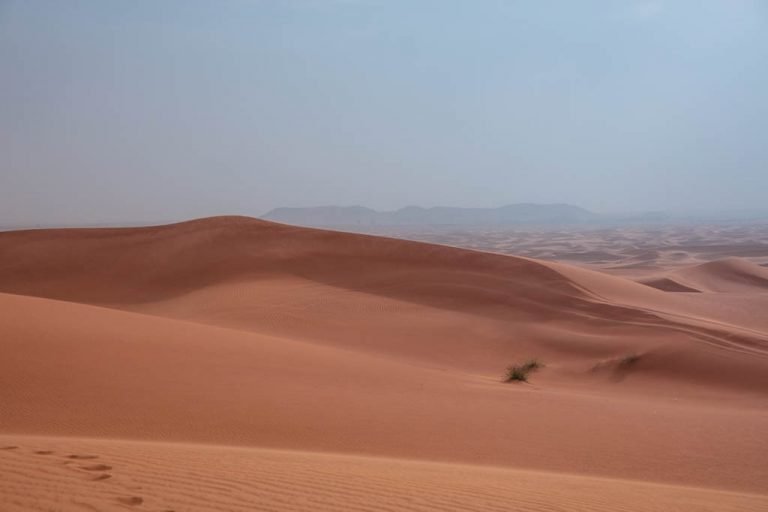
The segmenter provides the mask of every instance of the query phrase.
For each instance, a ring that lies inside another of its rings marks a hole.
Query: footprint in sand
[[[130,496],[128,497],[118,497],[117,500],[120,504],[131,506],[138,506],[144,504],[144,498],[137,496]],[[100,463],[96,464],[78,466],[78,469],[89,471],[103,472],[113,469],[111,465]],[[74,459],[65,462],[65,464],[71,463],[75,460],[90,460],[97,459],[98,455],[82,454],[72,454],[67,456],[70,459]],[[102,473],[92,478],[92,481],[103,481],[113,478],[113,475],[108,473]]]
[[[39,450],[34,452],[36,453],[34,454],[43,455],[49,455],[54,453],[53,451],[49,450]]]
[[[11,450],[18,449],[18,446],[3,446],[5,447],[0,447],[0,450]]]
[[[117,501],[122,504],[134,506],[141,505],[144,501],[144,499],[140,497],[134,496],[130,497],[121,497],[117,498]]]

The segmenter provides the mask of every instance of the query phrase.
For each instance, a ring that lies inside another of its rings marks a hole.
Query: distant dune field
[[[407,240],[295,227],[242,217],[222,217],[144,228],[31,230],[0,233],[0,510],[477,510],[579,510],[610,511],[768,510],[768,270],[757,256],[734,253],[707,260],[675,247],[659,254],[644,246],[626,255],[595,244],[589,260],[513,256],[490,246],[484,251]],[[544,364],[526,383],[501,383],[506,366],[534,358]]]

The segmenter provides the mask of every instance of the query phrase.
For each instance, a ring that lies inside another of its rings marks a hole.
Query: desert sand
[[[527,510],[681,510],[768,510],[768,269],[763,265],[768,252],[753,228],[712,233],[691,226],[650,236],[640,230],[609,233],[438,233],[410,236],[435,243],[295,227],[241,217],[221,217],[146,228],[29,230],[0,233],[0,510]],[[501,383],[506,366],[534,358],[546,365],[523,383]]]

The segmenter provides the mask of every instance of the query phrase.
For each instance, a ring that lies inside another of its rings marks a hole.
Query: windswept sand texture
[[[25,445],[3,454],[4,479],[0,482],[0,492],[9,498],[2,509],[11,512],[33,510],[64,510],[251,511],[385,510],[420,511],[451,510],[484,511],[568,510],[665,511],[717,510],[726,511],[765,510],[768,500],[762,495],[532,471],[442,463],[247,448],[72,439],[15,437]],[[93,460],[105,460],[110,464],[89,464]]]
[[[293,227],[245,218],[223,217],[149,228],[27,231],[0,233],[0,510],[682,510],[768,510],[768,287],[760,237],[748,228],[729,255],[724,241],[713,264],[690,248],[703,233],[692,234],[682,250],[682,231],[667,233],[668,249],[650,249],[629,232],[637,247],[615,260],[617,250],[596,245],[586,265],[562,263],[393,239]],[[500,383],[506,365],[536,357],[546,365],[525,384]],[[568,248],[571,242],[539,233],[540,241]],[[478,233],[465,245],[483,245]]]

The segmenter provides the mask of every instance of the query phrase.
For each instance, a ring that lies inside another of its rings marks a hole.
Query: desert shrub
[[[521,364],[509,366],[506,370],[504,382],[527,382],[529,374],[545,366],[539,361],[535,359],[530,359]]]

